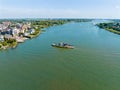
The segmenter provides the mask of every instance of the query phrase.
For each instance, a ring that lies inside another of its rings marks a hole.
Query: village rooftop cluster
[[[29,37],[29,35],[35,33],[35,30],[32,26],[31,28],[31,23],[29,22],[18,23],[16,22],[13,23],[9,21],[4,21],[6,22],[2,22],[0,25],[0,42],[4,42],[5,39],[14,39],[18,42],[23,42],[23,37]]]

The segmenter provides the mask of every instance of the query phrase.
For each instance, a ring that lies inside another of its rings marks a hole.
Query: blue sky
[[[0,0],[0,18],[119,18],[120,20],[120,0]]]

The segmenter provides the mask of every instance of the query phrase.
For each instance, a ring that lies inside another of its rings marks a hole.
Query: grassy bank
[[[10,40],[6,39],[5,40],[4,42],[0,42],[0,49],[2,49],[15,48],[16,47],[18,43],[17,42],[15,39],[8,39]]]
[[[106,28],[104,29],[113,33],[118,34],[120,35],[120,31],[119,31],[112,29]]]
[[[38,36],[39,36],[42,31],[37,29],[36,31],[35,29],[35,33],[28,35],[31,37],[29,38],[34,38]]]
[[[120,35],[120,23],[116,22],[113,22],[109,23],[101,23],[97,24],[98,27],[104,29],[113,33],[118,34]]]

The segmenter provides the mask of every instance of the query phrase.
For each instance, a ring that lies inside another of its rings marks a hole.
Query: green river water
[[[105,30],[101,29],[100,29],[93,24],[93,22],[83,22],[81,23],[70,23],[59,26],[55,26],[51,27],[45,29],[46,31],[36,38],[29,40],[28,40],[23,43],[18,45],[19,46],[15,49],[11,49],[3,51],[0,52],[0,90],[120,90],[120,35],[114,34]],[[63,49],[51,47],[52,42],[53,43],[57,43],[62,42],[66,42],[75,46],[75,49]]]

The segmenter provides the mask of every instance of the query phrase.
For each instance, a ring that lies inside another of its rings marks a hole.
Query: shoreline
[[[30,35],[30,38],[23,37],[19,38],[20,39],[15,41],[17,42],[14,42],[14,45],[10,44],[9,44],[5,46],[2,45],[2,48],[1,46],[0,50],[6,50],[12,48],[14,49],[15,48],[21,43],[24,43],[26,40],[31,39],[32,39],[39,36],[42,32],[42,30],[38,30],[40,31],[38,33],[34,35]],[[1,44],[0,43],[0,45],[1,45]]]
[[[106,30],[113,33],[120,35],[120,31],[119,31],[112,29],[105,28],[105,30]]]
[[[118,22],[115,22],[111,23],[103,23],[95,24],[100,28],[106,30],[115,34],[116,34],[120,35],[120,26]]]

